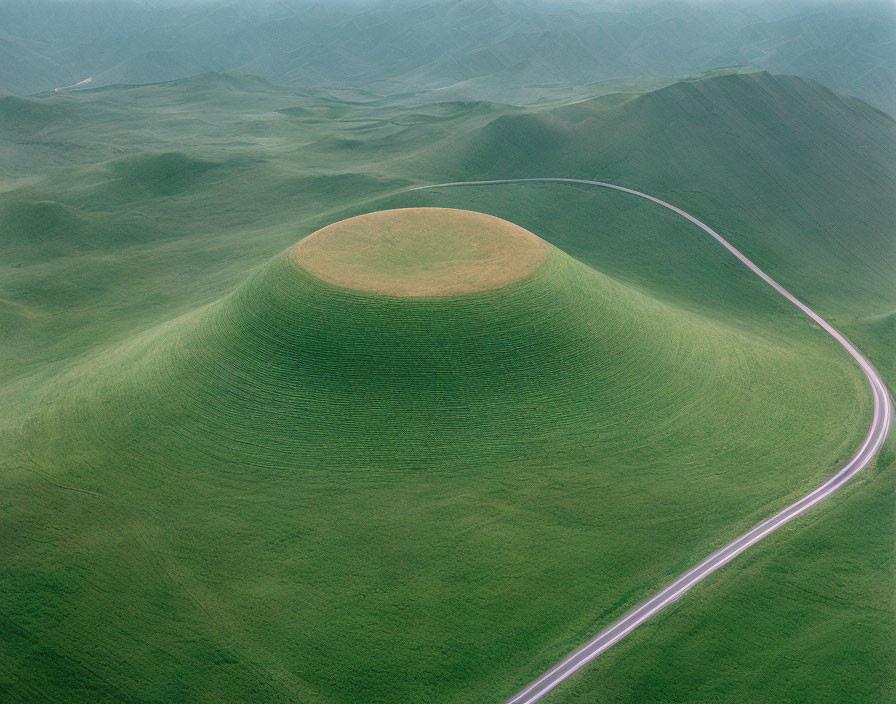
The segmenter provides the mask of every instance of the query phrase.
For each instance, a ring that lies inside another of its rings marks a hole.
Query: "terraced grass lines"
[[[707,548],[712,538],[778,505],[784,484],[797,492],[850,450],[867,417],[860,380],[847,363],[806,348],[796,351],[650,298],[548,246],[546,262],[529,276],[497,289],[460,296],[393,297],[336,287],[295,268],[285,251],[227,297],[76,365],[52,382],[53,396],[27,425],[28,462],[53,483],[95,492],[133,511],[133,521],[166,568],[158,577],[172,582],[208,615],[194,615],[215,647],[231,647],[260,667],[270,662],[319,699],[350,702],[361,699],[466,701],[485,697],[532,668],[533,654],[549,659],[592,625]],[[120,687],[142,692],[185,675],[176,666],[148,663]],[[844,434],[796,422],[810,403],[814,414],[848,424]],[[119,615],[120,638],[139,630],[142,614]],[[10,596],[6,618],[14,619],[28,582]]]
[[[845,331],[882,366],[890,363],[891,270],[886,202],[892,186],[892,119],[808,82],[776,77],[707,78],[635,99],[626,95],[533,112],[486,102],[349,104],[252,83],[208,77],[34,98],[49,118],[0,137],[0,255],[0,552],[0,698],[12,701],[490,701],[521,684],[650,591],[814,483],[855,448],[867,425],[865,384],[836,347],[711,244],[647,204],[563,187],[444,193],[406,192],[412,183],[571,171],[647,188],[699,215]],[[404,299],[348,291],[294,269],[286,248],[330,222],[373,211],[416,206],[464,208],[508,219],[554,244],[538,271],[505,287],[460,297]],[[834,584],[853,574],[850,604],[807,609],[808,592],[773,589],[769,600],[792,604],[784,630],[761,624],[786,653],[800,651],[802,682],[829,683],[831,643],[887,643],[891,630],[876,613],[857,630],[855,604],[871,615],[887,579],[886,485],[873,484],[874,500],[850,510],[853,548],[828,538],[781,554],[793,566],[816,552],[811,573]],[[681,677],[680,697],[748,699],[755,687],[781,699],[792,694],[758,671],[722,692]],[[693,637],[693,651],[713,655],[723,621]],[[889,679],[881,660],[867,656],[853,671],[868,681]],[[750,643],[726,641],[728,662],[740,662]],[[634,695],[604,679],[606,697],[629,702]],[[876,538],[868,557],[851,558],[863,535]],[[680,673],[688,663],[672,657],[660,667]]]

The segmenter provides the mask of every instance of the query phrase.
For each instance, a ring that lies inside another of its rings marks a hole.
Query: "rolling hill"
[[[0,212],[6,226],[0,274],[2,543],[0,692],[7,700],[158,701],[491,701],[500,699],[660,583],[825,476],[855,446],[865,427],[869,401],[860,375],[834,345],[716,247],[670,215],[617,195],[556,186],[408,192],[407,185],[485,176],[598,175],[656,193],[700,215],[859,342],[884,367],[892,344],[892,230],[886,210],[893,179],[893,120],[809,81],[772,75],[712,76],[661,88],[527,110],[488,102],[345,101],[330,93],[276,88],[256,79],[209,74],[164,84],[110,87],[29,98],[25,108],[48,119],[7,118]],[[887,664],[871,654],[892,632],[878,599],[888,582],[888,454],[876,475],[783,539],[744,569],[720,574],[699,593],[703,629],[676,613],[639,637],[658,641],[657,671],[635,667],[640,651],[620,651],[620,668],[637,673],[639,689],[600,671],[571,696],[635,701],[659,679],[680,683],[678,701],[745,700],[736,677],[722,690],[714,667],[695,671],[675,643],[709,654],[724,641],[724,663],[757,662],[749,686],[798,701],[793,689],[775,689],[745,628],[800,654],[799,695],[814,702],[830,683],[832,642],[848,643],[861,679],[888,682]],[[325,226],[366,213],[433,206],[485,213],[516,224],[547,242],[544,262],[508,285],[455,296],[389,296],[335,285],[294,264],[292,245]],[[785,618],[737,623],[720,602],[776,609]],[[848,602],[805,593],[815,580],[841,584],[849,576]],[[782,578],[754,597],[769,568]],[[733,622],[744,637],[721,638]]]
[[[457,159],[449,173],[488,178],[573,174],[641,187],[652,193],[667,195],[686,210],[717,214],[713,220],[765,268],[799,277],[802,295],[837,315],[849,309],[881,313],[892,310],[892,269],[882,263],[893,260],[891,237],[896,207],[887,194],[894,190],[894,120],[863,103],[836,94],[811,81],[759,72],[684,81],[639,95],[608,96],[558,107],[503,115],[469,137],[468,145],[444,157]],[[839,295],[841,285],[852,292],[848,298]]]
[[[227,297],[77,362],[48,380],[33,412],[11,442],[10,496],[48,491],[47,501],[7,505],[20,536],[6,560],[36,577],[15,581],[5,598],[4,621],[19,636],[3,658],[14,671],[31,673],[9,692],[59,696],[77,683],[95,685],[91,672],[129,697],[167,691],[177,683],[193,698],[200,689],[213,698],[251,685],[252,670],[233,663],[233,684],[182,669],[177,641],[188,638],[204,663],[230,649],[274,679],[273,694],[335,701],[481,698],[502,681],[507,689],[534,651],[548,653],[590,624],[595,612],[613,613],[620,593],[636,593],[708,547],[707,535],[729,531],[815,480],[850,451],[868,415],[859,375],[812,331],[792,330],[788,346],[653,299],[532,238],[534,255],[516,272],[502,221],[423,208],[348,221],[341,230],[417,254],[383,271],[381,257],[322,230],[324,257],[303,242],[272,260]],[[145,551],[153,569],[111,559],[100,574],[64,580],[66,592],[51,599],[46,580],[67,570],[67,554],[42,552],[39,565],[25,551],[43,531],[42,512],[56,510],[58,492],[74,494],[74,502],[114,506],[80,539],[71,537],[66,550],[87,550],[93,535],[133,534],[134,546],[102,544],[107,559],[123,548]],[[440,281],[439,272],[465,253],[489,281],[464,295],[423,287],[424,296],[373,293],[329,284],[306,268],[328,277],[375,275],[374,281]],[[97,639],[117,653],[150,622],[163,623],[170,608],[182,613],[165,637],[152,627],[151,642],[176,662],[134,654],[125,675],[118,660],[94,652],[83,671],[75,653]],[[58,643],[40,658],[48,667],[71,661],[57,691],[41,684],[29,642]],[[117,606],[116,584],[147,595],[138,613]],[[423,234],[447,239],[448,260],[412,241]],[[77,637],[62,616],[75,603],[83,605]],[[43,610],[22,620],[36,590],[46,592]],[[794,421],[809,409],[821,423],[805,426]],[[702,532],[686,518],[702,512]],[[563,533],[562,552],[547,548]],[[411,222],[399,223],[395,213],[411,213]]]

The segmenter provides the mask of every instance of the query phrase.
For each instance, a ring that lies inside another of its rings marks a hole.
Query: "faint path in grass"
[[[9,299],[0,298],[0,306],[4,306],[10,309],[19,315],[28,319],[34,319],[38,318],[40,314],[35,312],[23,304],[17,302]]]
[[[578,670],[607,650],[641,625],[673,603],[708,576],[769,535],[839,490],[859,472],[870,464],[883,445],[891,426],[892,402],[882,378],[873,366],[849,340],[767,274],[714,230],[691,214],[661,199],[633,189],[601,181],[569,178],[546,177],[455,182],[415,187],[409,190],[421,190],[434,188],[544,183],[570,184],[606,188],[641,197],[676,213],[709,234],[754,273],[799,309],[839,343],[859,365],[869,382],[873,399],[873,417],[868,433],[859,448],[841,469],[816,489],[715,552],[669,585],[611,624],[547,672],[505,702],[505,704],[531,704],[541,699]]]

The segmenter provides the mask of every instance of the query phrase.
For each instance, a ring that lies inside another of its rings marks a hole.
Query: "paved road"
[[[554,178],[532,178],[448,183],[418,187],[412,190],[442,187],[535,183],[581,184],[617,190],[647,199],[684,217],[715,239],[758,276],[803,312],[829,334],[854,358],[868,379],[873,397],[873,419],[865,440],[845,465],[821,486],[714,553],[659,592],[610,625],[555,666],[508,700],[504,704],[529,704],[538,701],[570,676],[683,595],[701,581],[773,532],[836,492],[872,461],[882,446],[890,428],[892,413],[892,401],[879,374],[866,358],[840,333],[763,271],[710,227],[680,208],[646,193],[605,182],[580,179]]]

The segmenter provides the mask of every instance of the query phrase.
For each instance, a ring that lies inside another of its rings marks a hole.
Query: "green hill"
[[[574,174],[583,178],[597,178],[660,194],[687,210],[705,215],[752,258],[772,273],[791,272],[798,276],[802,295],[836,313],[844,312],[840,287],[850,291],[851,305],[881,312],[892,309],[892,268],[883,264],[893,259],[891,236],[896,207],[887,194],[896,190],[893,165],[896,155],[894,120],[864,103],[840,96],[814,83],[794,77],[757,73],[728,75],[681,82],[636,96],[608,96],[558,107],[501,116],[471,136],[451,176],[491,178]]]
[[[131,698],[245,698],[310,698],[316,701],[469,701],[510,689],[520,677],[626,603],[710,548],[718,535],[729,535],[813,483],[852,450],[868,417],[860,375],[815,331],[792,330],[786,345],[654,299],[549,247],[545,261],[517,282],[466,295],[396,297],[334,286],[303,270],[283,252],[221,300],[75,363],[45,382],[23,427],[7,435],[7,528],[19,526],[3,557],[21,575],[4,592],[5,676],[18,672],[9,696],[59,697],[85,686],[85,698],[99,698],[104,685]],[[102,564],[73,573],[72,556],[99,550]],[[64,550],[48,546],[47,527],[70,531]],[[139,610],[117,594],[138,593]],[[62,495],[74,503],[57,520]],[[221,658],[225,668],[212,674],[205,669]],[[395,277],[422,266],[414,258]],[[820,422],[807,425],[797,420],[807,413]],[[427,270],[455,264],[433,259]],[[423,210],[419,230],[433,226]]]
[[[732,355],[747,355],[756,367],[745,374],[805,381],[785,349],[767,343],[752,350],[743,333],[650,301],[554,250],[547,263],[518,283],[447,301],[368,296],[322,283],[278,258],[226,299],[129,344],[102,375],[107,381],[90,384],[90,396],[99,395],[101,419],[129,418],[127,431],[102,430],[104,447],[120,435],[141,452],[153,447],[168,455],[177,439],[153,427],[132,409],[111,410],[131,394],[145,407],[149,400],[145,386],[159,372],[171,377],[161,399],[176,406],[151,411],[167,426],[175,417],[197,452],[237,465],[353,468],[441,467],[457,462],[465,467],[517,461],[535,454],[549,463],[577,455],[601,437],[612,438],[618,452],[652,443],[651,436],[687,424],[690,444],[721,433],[713,425],[728,422],[702,406],[723,407],[720,399],[695,400],[692,385],[698,368],[709,387],[714,377],[731,378],[735,370],[709,371]],[[640,438],[635,426],[618,427],[622,419],[641,418],[649,425]],[[53,383],[57,391],[86,371],[79,367]],[[684,409],[705,418],[698,430]],[[87,401],[72,402],[79,416],[87,410]],[[105,396],[97,390],[108,382],[114,391]],[[184,399],[175,392],[178,388],[192,390]],[[79,425],[63,418],[60,428]]]
[[[893,123],[884,114],[804,80],[766,76],[713,76],[654,91],[528,110],[492,103],[341,102],[327,95],[208,75],[193,80],[52,94],[28,100],[72,116],[1,138],[0,265],[0,536],[1,698],[12,701],[491,701],[509,693],[653,589],[820,479],[859,443],[870,402],[863,381],[836,345],[717,246],[679,218],[623,194],[561,185],[407,192],[407,185],[486,176],[596,176],[656,193],[707,221],[852,337],[884,367],[892,355],[892,224],[886,219],[893,185]],[[749,686],[783,700],[795,692],[775,685],[775,667],[761,668],[763,642],[801,655],[793,674],[807,703],[831,694],[833,643],[860,655],[862,681],[889,681],[881,653],[892,632],[879,596],[890,584],[886,481],[860,482],[845,491],[841,517],[822,511],[767,548],[780,561],[733,564],[678,607],[704,600],[709,632],[670,618],[642,632],[670,654],[637,681],[680,683],[680,701],[749,701]],[[323,226],[359,214],[417,205],[480,211],[516,223],[551,244],[543,267],[507,286],[453,298],[389,298],[332,286],[290,265],[287,247]],[[751,661],[755,676],[713,690],[720,666]],[[607,698],[634,702],[641,693],[596,671]],[[732,601],[783,617],[741,622],[723,607]],[[819,579],[852,586],[845,602],[810,593]],[[708,656],[699,673],[674,656],[676,641]],[[765,569],[787,569],[753,602]]]
[[[13,96],[0,97],[0,125],[7,135],[27,134],[39,131],[51,125],[57,124],[71,117],[71,110],[58,103],[52,105],[32,99]]]

